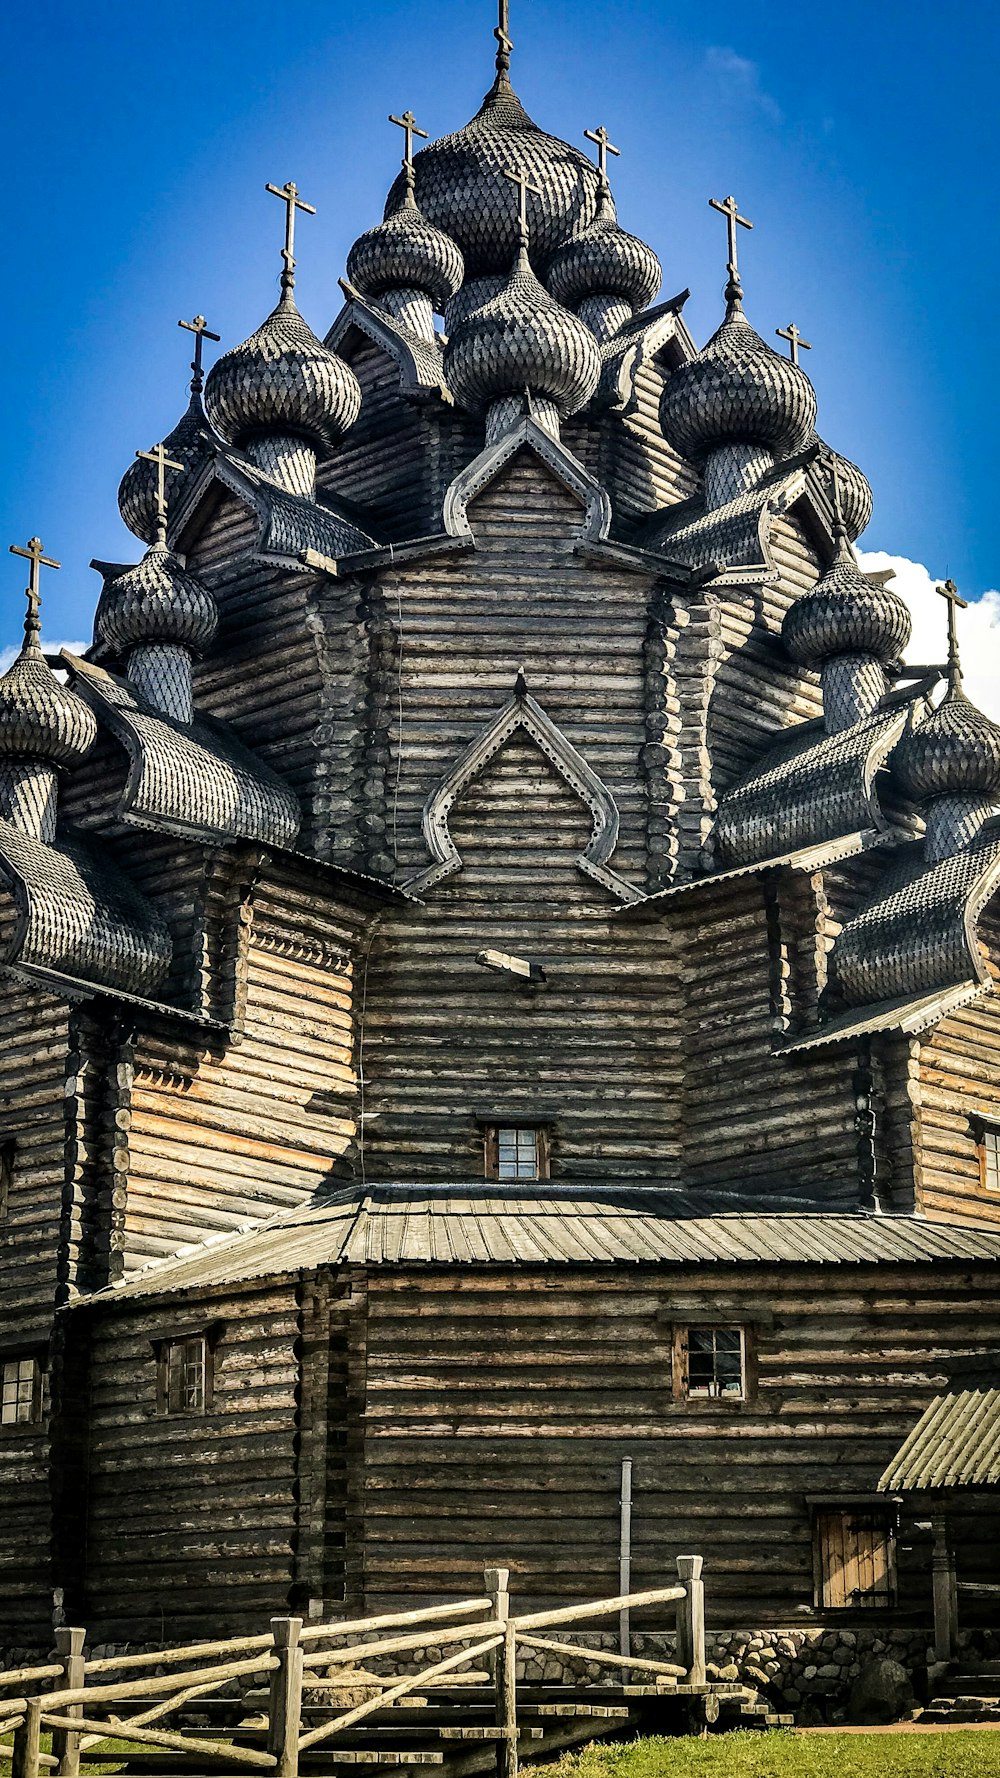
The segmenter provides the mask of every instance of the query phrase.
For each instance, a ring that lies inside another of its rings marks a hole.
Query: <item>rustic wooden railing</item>
[[[305,1624],[298,1618],[274,1618],[269,1633],[195,1644],[159,1652],[86,1659],[84,1629],[68,1628],[57,1631],[58,1662],[0,1673],[0,1693],[21,1689],[26,1695],[0,1698],[0,1736],[13,1732],[12,1778],[39,1778],[52,1771],[59,1778],[78,1778],[82,1760],[106,1762],[109,1739],[137,1749],[158,1748],[243,1771],[264,1770],[280,1778],[298,1778],[300,1756],[413,1693],[461,1679],[461,1669],[484,1659],[495,1687],[497,1778],[516,1778],[518,1764],[517,1649],[567,1654],[599,1668],[620,1667],[698,1686],[705,1684],[704,1609],[700,1556],[677,1557],[678,1585],[511,1617],[507,1569],[486,1569],[483,1598],[327,1624]],[[226,1738],[208,1739],[195,1731],[167,1729],[163,1719],[236,1678],[252,1675],[269,1677],[266,1750]],[[669,1603],[675,1604],[677,1663],[650,1660],[540,1636],[536,1632]],[[397,1681],[387,1677],[370,1698],[302,1733],[302,1691],[342,1690],[346,1678],[329,1674],[329,1668],[453,1643],[456,1651]],[[52,1732],[52,1753],[42,1751],[44,1732]],[[46,1694],[33,1690],[42,1681],[55,1682]],[[132,1714],[116,1714],[115,1704],[134,1708]],[[146,1675],[148,1668],[178,1669]],[[332,1641],[345,1647],[315,1647]],[[117,1673],[111,1682],[97,1677]]]

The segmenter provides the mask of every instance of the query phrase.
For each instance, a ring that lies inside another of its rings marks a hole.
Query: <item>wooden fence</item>
[[[110,1739],[137,1749],[174,1750],[194,1772],[209,1756],[215,1765],[297,1778],[301,1754],[341,1736],[368,1717],[419,1691],[459,1682],[470,1663],[484,1663],[495,1691],[497,1778],[516,1778],[518,1763],[517,1666],[518,1650],[573,1656],[601,1669],[624,1668],[699,1688],[705,1685],[704,1605],[701,1556],[677,1557],[678,1585],[512,1617],[506,1569],[487,1568],[482,1598],[335,1623],[307,1624],[298,1618],[274,1618],[269,1633],[141,1654],[86,1659],[84,1629],[68,1628],[57,1631],[58,1662],[0,1674],[0,1693],[21,1690],[24,1696],[0,1697],[0,1735],[13,1731],[12,1778],[78,1777],[82,1763],[108,1762],[98,1749]],[[233,1679],[266,1674],[270,1683],[264,1747],[164,1727],[165,1718],[196,1700],[208,1698]],[[538,1634],[545,1631],[669,1603],[675,1606],[677,1663],[623,1656]],[[456,1650],[413,1674],[386,1680],[374,1696],[302,1732],[303,1689],[314,1695],[343,1688],[350,1677],[329,1676],[330,1667],[350,1668],[368,1660],[452,1644]],[[44,1732],[52,1732],[52,1753],[41,1750]],[[44,1694],[34,1689],[47,1680],[52,1684]]]

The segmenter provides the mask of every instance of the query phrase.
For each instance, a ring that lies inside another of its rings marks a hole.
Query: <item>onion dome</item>
[[[199,654],[210,646],[218,626],[218,612],[214,597],[201,583],[183,569],[177,557],[160,540],[149,549],[138,563],[104,588],[97,610],[94,629],[99,639],[119,654],[141,644],[162,643],[179,645]]]
[[[660,288],[662,273],[659,259],[649,246],[619,226],[609,185],[604,180],[601,187],[597,218],[589,227],[557,250],[549,264],[546,280],[549,291],[562,303],[574,309],[587,295],[602,294],[619,297],[628,302],[634,311],[646,307]]]
[[[960,687],[952,688],[922,724],[904,737],[893,755],[893,770],[916,802],[943,795],[989,796],[1000,792],[1000,728],[970,702]]]
[[[428,222],[451,238],[463,253],[466,277],[507,272],[519,244],[516,220],[508,215],[506,169],[525,175],[535,191],[529,213],[533,258],[541,265],[566,241],[587,229],[597,217],[600,178],[592,162],[576,148],[543,132],[525,112],[509,83],[501,44],[497,78],[476,116],[462,129],[433,142],[414,156],[417,204]],[[390,192],[385,214],[388,219],[398,210],[405,190],[404,174],[399,175]]]
[[[319,447],[335,444],[349,429],[360,413],[361,389],[350,367],[322,344],[298,312],[290,290],[286,287],[276,308],[250,338],[218,359],[208,376],[204,402],[210,423],[229,443],[240,445],[252,434],[264,431],[301,435]]]
[[[363,296],[377,300],[389,288],[413,288],[427,293],[436,311],[440,313],[463,284],[464,268],[462,256],[452,239],[427,222],[416,205],[411,186],[408,181],[401,204],[387,219],[361,236],[351,248],[347,263],[347,278]]]
[[[674,372],[666,382],[660,402],[660,424],[668,443],[685,458],[697,460],[715,447],[737,441],[765,445],[778,457],[789,456],[805,446],[815,428],[816,398],[810,380],[799,366],[771,349],[746,320],[739,295],[731,296],[724,322],[697,357]]]
[[[169,458],[182,467],[167,469],[165,483],[167,497],[172,506],[179,499],[193,472],[219,444],[207,425],[199,393],[192,393],[189,406],[175,427],[162,441]],[[133,534],[148,543],[154,542],[157,532],[157,473],[148,459],[136,457],[119,484],[118,503],[121,517]]]
[[[825,450],[827,460],[836,468],[843,521],[849,539],[853,542],[866,528],[872,516],[873,500],[871,487],[861,469],[852,462],[827,446]]]
[[[34,603],[29,603],[21,652],[0,680],[0,756],[20,756],[61,766],[75,765],[87,756],[97,737],[97,723],[87,704],[58,681],[44,659],[39,642],[40,625]]]
[[[550,296],[532,272],[523,241],[504,289],[467,317],[450,337],[445,351],[444,366],[449,388],[462,407],[481,414],[495,401],[525,392],[550,400],[562,417],[573,413],[585,405],[596,389],[600,374],[600,356],[593,336],[584,323]]]
[[[781,637],[792,660],[813,668],[832,657],[840,655],[867,655],[888,666],[897,661],[909,640],[911,628],[910,613],[902,598],[887,587],[874,584],[861,573],[845,535],[840,536],[835,561],[812,590],[794,602],[785,615]]]

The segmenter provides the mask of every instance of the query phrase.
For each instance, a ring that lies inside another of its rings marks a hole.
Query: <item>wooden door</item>
[[[818,1603],[825,1607],[884,1608],[894,1605],[896,1597],[894,1531],[890,1520],[884,1513],[829,1510],[817,1514],[816,1530],[820,1584]]]

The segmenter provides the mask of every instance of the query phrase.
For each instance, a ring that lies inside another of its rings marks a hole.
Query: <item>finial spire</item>
[[[496,67],[498,79],[506,80],[509,75],[511,52],[514,46],[509,34],[509,0],[498,0],[498,24],[493,33],[498,45],[496,57]]]
[[[779,328],[775,330],[776,336],[788,341],[790,362],[797,366],[799,362],[799,349],[812,350],[811,342],[804,339],[795,323],[791,321],[786,328]]]
[[[283,201],[286,206],[285,243],[282,252],[284,264],[281,280],[282,294],[290,293],[294,286],[295,257],[294,250],[295,210],[299,209],[312,216],[316,213],[314,207],[299,198],[297,185],[289,180],[282,188],[268,183],[265,190]]]
[[[39,611],[41,601],[40,586],[40,567],[45,566],[57,571],[61,565],[58,561],[44,556],[40,537],[34,536],[28,542],[26,547],[9,545],[9,552],[28,560],[30,565],[28,586],[25,590],[27,609],[24,625],[25,642],[28,647],[38,647],[38,637],[41,629]]]
[[[742,302],[743,292],[739,277],[737,243],[737,227],[741,226],[749,230],[753,228],[753,223],[739,214],[737,203],[733,196],[729,195],[723,200],[709,199],[710,206],[724,214],[727,220],[728,244],[728,280],[724,294],[729,308],[738,308]]]
[[[530,182],[526,174],[505,167],[504,174],[519,189],[519,230],[521,251],[526,255],[529,243],[529,231],[527,213],[527,196],[529,192],[541,197],[543,194],[538,186]]]
[[[585,138],[597,145],[598,155],[598,168],[602,185],[607,185],[607,155],[620,156],[621,151],[611,143],[605,126],[601,125],[594,130],[586,129],[584,133]]]
[[[949,578],[943,584],[936,587],[936,592],[948,602],[948,663],[949,693],[954,694],[961,691],[962,679],[957,632],[956,609],[968,609],[968,602],[961,597],[953,580]]]
[[[192,377],[190,388],[192,394],[200,396],[204,383],[203,360],[203,342],[206,338],[216,342],[220,341],[221,336],[209,329],[204,316],[198,314],[192,321],[178,320],[178,326],[195,334],[194,358],[191,363]]]
[[[168,458],[163,444],[159,443],[151,451],[136,451],[136,458],[154,463],[157,468],[157,532],[155,542],[158,547],[166,545],[167,525],[167,505],[165,483],[165,473],[168,468],[183,471],[184,465]]]
[[[400,116],[389,114],[388,121],[404,130],[405,145],[402,164],[406,179],[407,194],[412,197],[415,191],[415,177],[413,165],[413,137],[416,136],[428,141],[428,133],[418,127],[412,111],[408,109]]]

